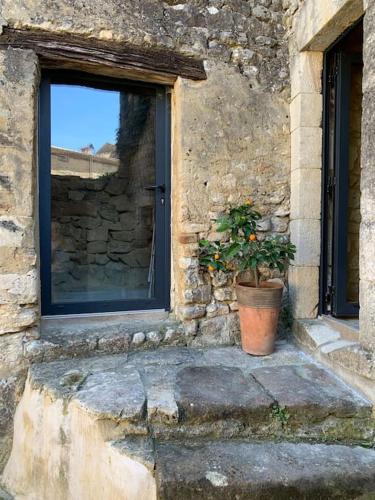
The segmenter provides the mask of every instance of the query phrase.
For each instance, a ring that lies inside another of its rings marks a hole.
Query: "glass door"
[[[323,203],[323,253],[321,279],[323,296],[321,301],[323,313],[330,313],[337,317],[357,317],[359,313],[359,234],[361,217],[360,210],[361,150],[362,86],[362,41],[363,31],[361,22],[325,55],[325,157]]]
[[[40,195],[40,230],[42,293],[42,314],[74,314],[96,312],[169,308],[169,157],[169,107],[168,94],[163,87],[106,80],[75,73],[49,73],[43,78],[40,95],[40,139],[39,143],[40,171],[39,179]]]

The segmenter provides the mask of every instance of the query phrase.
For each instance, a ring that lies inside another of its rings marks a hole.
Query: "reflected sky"
[[[120,92],[102,90],[70,85],[59,85],[53,84],[51,88],[51,145],[76,150],[91,144],[96,152],[104,143],[116,144],[116,134],[119,124],[119,106]]]

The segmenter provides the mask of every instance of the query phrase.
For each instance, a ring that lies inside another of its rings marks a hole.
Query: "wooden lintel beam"
[[[85,38],[70,34],[58,34],[40,30],[28,30],[5,27],[0,38],[0,48],[10,47],[28,49],[32,49],[40,58],[43,64],[48,67],[63,67],[86,70],[90,68],[97,71],[101,67],[105,69],[112,68],[114,73],[122,71],[139,78],[150,76],[159,81],[172,81],[179,76],[185,78],[195,80],[203,80],[207,78],[202,61],[170,51],[152,48],[143,48],[121,42],[101,40],[93,38]]]

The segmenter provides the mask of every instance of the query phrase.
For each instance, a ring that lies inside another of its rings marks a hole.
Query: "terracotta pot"
[[[271,282],[262,282],[257,289],[254,283],[246,282],[239,282],[236,287],[237,298],[239,306],[239,311],[242,345],[242,349],[247,353],[257,356],[262,356],[271,354],[274,350],[274,346],[277,330],[278,319],[281,305],[283,286],[281,283]]]

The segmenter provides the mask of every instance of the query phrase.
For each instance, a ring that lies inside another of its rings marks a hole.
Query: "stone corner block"
[[[360,281],[360,312],[359,316],[360,322],[360,330],[359,339],[362,346],[375,354],[375,299],[374,301],[375,293],[375,282],[362,279]]]
[[[321,94],[315,93],[299,93],[292,101],[290,105],[291,121],[291,133],[298,127],[321,127],[322,121],[323,99]]]
[[[291,134],[291,170],[300,169],[322,169],[322,129],[319,127],[297,127]]]
[[[321,84],[322,80],[321,77],[323,66],[323,52],[307,51],[299,52],[292,57],[290,66],[291,76],[291,95],[292,99],[301,93],[321,93]]]
[[[320,262],[320,220],[312,219],[298,219],[290,221],[290,236],[292,243],[296,245],[297,249],[293,263],[296,266],[319,266]]]
[[[320,219],[321,215],[321,171],[318,169],[298,169],[291,172],[291,207],[290,216],[291,220],[296,219]]]
[[[317,317],[319,298],[319,267],[304,267],[290,266],[288,274],[290,297],[292,305],[293,317],[296,319],[312,319]]]

